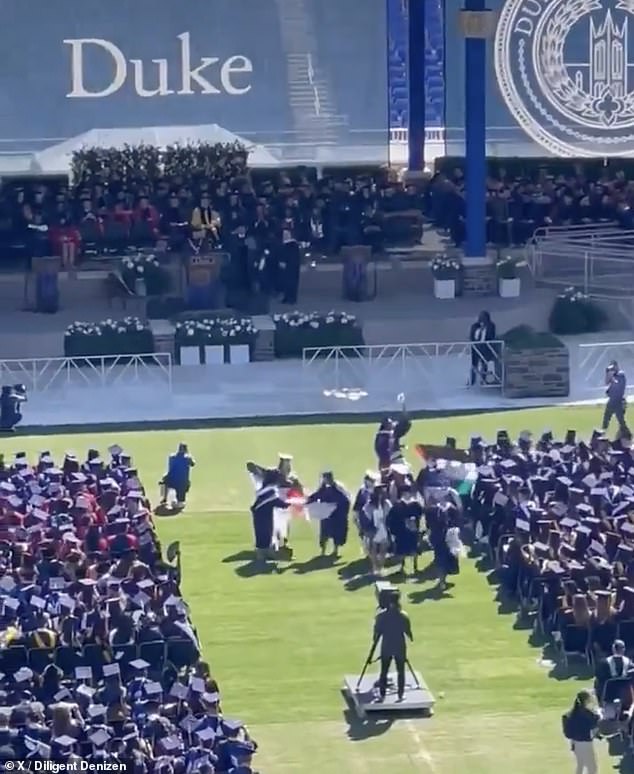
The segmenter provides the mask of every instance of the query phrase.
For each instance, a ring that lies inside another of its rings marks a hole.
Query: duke
[[[116,93],[125,86],[131,67],[134,90],[138,96],[146,98],[173,95],[192,95],[196,93],[207,95],[227,94],[233,96],[240,96],[249,92],[251,88],[249,77],[253,71],[253,62],[245,55],[233,55],[222,61],[217,57],[201,57],[199,65],[192,63],[191,38],[189,31],[177,35],[180,51],[180,81],[178,90],[170,87],[170,75],[176,64],[166,58],[150,60],[158,69],[158,83],[156,88],[147,88],[144,73],[147,64],[140,59],[126,59],[124,52],[112,42],[104,39],[96,38],[67,39],[63,41],[71,49],[71,90],[66,96],[70,98],[106,98]],[[109,81],[103,84],[100,90],[90,90],[85,84],[85,56],[89,47],[105,52],[111,58],[114,69]]]

